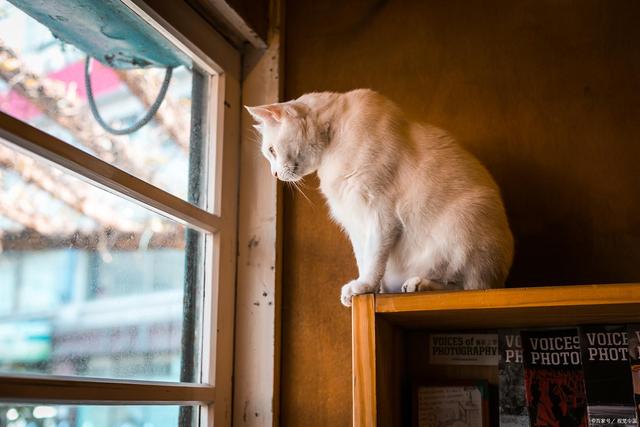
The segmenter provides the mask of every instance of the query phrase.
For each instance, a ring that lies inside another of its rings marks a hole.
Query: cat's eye
[[[276,155],[275,150],[272,145],[271,147],[270,145],[269,150],[269,152],[275,157]]]

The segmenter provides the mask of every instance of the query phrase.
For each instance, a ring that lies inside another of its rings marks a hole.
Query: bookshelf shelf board
[[[561,325],[574,325],[594,323],[619,323],[640,322],[640,283],[581,285],[498,289],[470,291],[428,292],[409,294],[375,294],[375,314],[384,318],[392,323],[408,329],[437,329],[531,327]]]

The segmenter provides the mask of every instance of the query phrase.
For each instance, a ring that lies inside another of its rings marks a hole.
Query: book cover
[[[580,338],[587,404],[587,409],[589,426],[637,426],[634,401],[632,380],[629,371],[629,344],[626,325],[601,325],[597,326],[580,326]]]
[[[486,381],[468,381],[470,382],[440,385],[424,385],[417,387],[417,427],[484,427],[488,426],[488,386]]]
[[[465,365],[496,366],[498,363],[498,336],[494,333],[477,333],[473,334],[461,333],[431,333],[429,336],[429,364],[454,365]]]
[[[499,422],[501,427],[529,427],[529,419],[525,394],[524,370],[522,349],[520,333],[519,329],[499,330],[499,333],[499,408]]]
[[[640,420],[640,324],[636,324],[632,325],[628,325],[628,329],[629,353],[629,362],[631,371],[631,375],[633,387],[636,413],[636,417]]]
[[[581,366],[580,339],[577,328],[521,331],[525,377],[525,391],[531,426],[540,427],[587,427],[587,410],[583,371]]]

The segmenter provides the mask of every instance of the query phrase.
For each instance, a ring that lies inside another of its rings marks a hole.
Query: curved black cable
[[[95,119],[100,125],[104,129],[108,132],[115,135],[125,135],[130,134],[138,130],[147,124],[157,112],[165,97],[172,77],[173,68],[169,66],[166,70],[164,79],[158,95],[156,99],[142,118],[132,125],[126,128],[120,129],[116,129],[107,124],[99,113],[95,100],[91,84],[90,73],[91,56],[87,56],[85,61],[84,74],[84,79],[88,102],[91,112]]]

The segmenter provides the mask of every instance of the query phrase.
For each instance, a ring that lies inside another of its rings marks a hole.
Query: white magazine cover
[[[477,386],[423,386],[418,388],[418,427],[483,427],[483,419],[482,390]]]

